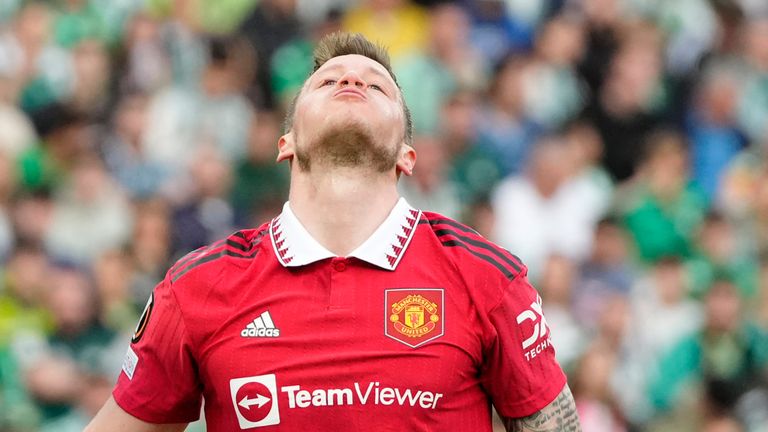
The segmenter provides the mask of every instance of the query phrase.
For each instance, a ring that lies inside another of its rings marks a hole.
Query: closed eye
[[[383,88],[376,84],[372,84],[367,87],[374,89],[383,93],[385,93],[385,90],[384,92]]]

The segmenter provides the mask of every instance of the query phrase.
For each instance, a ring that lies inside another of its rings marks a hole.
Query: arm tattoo
[[[504,418],[504,422],[507,432],[580,432],[581,428],[574,400],[569,387],[566,385],[556,399],[541,410],[527,417],[521,418]]]

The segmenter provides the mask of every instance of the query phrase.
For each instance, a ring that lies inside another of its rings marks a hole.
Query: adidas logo
[[[241,337],[279,337],[280,333],[279,329],[275,327],[269,312],[267,310],[245,327],[241,332]]]

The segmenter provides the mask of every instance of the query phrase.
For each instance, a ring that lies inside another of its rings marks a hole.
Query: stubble
[[[387,146],[377,142],[368,128],[361,124],[354,123],[336,126],[325,131],[312,142],[305,146],[299,146],[296,150],[296,160],[301,171],[310,172],[312,166],[318,166],[367,169],[376,172],[386,172],[395,167],[397,159],[397,148],[393,146]]]

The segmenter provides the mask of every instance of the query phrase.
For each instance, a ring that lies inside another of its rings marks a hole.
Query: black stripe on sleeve
[[[433,226],[442,224],[451,226],[465,232],[474,234],[479,235],[479,233],[475,230],[470,227],[450,219],[424,219],[417,222],[420,224],[426,224],[428,223]]]
[[[250,248],[247,246],[233,240],[229,239],[226,240],[226,245],[243,252],[245,253],[249,252]]]
[[[516,262],[508,256],[491,245],[489,243],[467,237],[460,234],[452,230],[446,229],[435,230],[436,235],[439,237],[446,235],[450,235],[470,245],[487,250],[513,268],[515,272],[520,272],[522,268],[519,262]]]
[[[225,240],[219,240],[212,244],[198,248],[188,253],[177,261],[171,268],[170,271],[171,273],[177,270],[198,257],[204,252],[213,250],[219,247],[224,244]]]
[[[244,254],[225,248],[217,253],[206,256],[194,262],[174,275],[172,277],[172,282],[175,282],[185,274],[195,268],[203,264],[214,261],[225,256],[244,259],[250,259],[258,255],[259,249],[256,249],[247,254]]]
[[[446,240],[441,242],[444,246],[453,247],[460,247],[465,249],[477,257],[491,264],[503,273],[505,277],[511,281],[515,279],[516,275],[512,273],[504,266],[496,260],[489,256],[481,253],[472,249],[468,246],[462,242],[457,240]]]

